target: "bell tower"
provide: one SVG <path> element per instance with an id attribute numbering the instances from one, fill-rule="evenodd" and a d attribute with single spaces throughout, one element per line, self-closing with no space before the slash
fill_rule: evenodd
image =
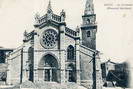
<path id="1" fill-rule="evenodd" d="M 83 14 L 82 19 L 83 21 L 81 26 L 82 36 L 82 45 L 86 46 L 87 47 L 95 50 L 96 48 L 96 38 L 97 26 L 95 22 L 96 22 L 96 14 L 94 14 L 94 7 L 93 0 L 87 0 L 85 5 L 84 16 Z"/>

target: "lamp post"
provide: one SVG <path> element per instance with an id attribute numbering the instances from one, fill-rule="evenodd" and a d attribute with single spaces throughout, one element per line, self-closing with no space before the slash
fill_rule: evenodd
<path id="1" fill-rule="evenodd" d="M 96 57 L 96 52 L 94 52 L 93 57 L 93 89 L 96 89 L 96 60 L 95 55 Z"/>

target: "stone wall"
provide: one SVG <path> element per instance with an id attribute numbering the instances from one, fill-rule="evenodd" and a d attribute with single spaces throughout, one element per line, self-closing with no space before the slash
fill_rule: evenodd
<path id="1" fill-rule="evenodd" d="M 22 51 L 21 47 L 19 48 L 15 50 L 14 49 L 14 53 L 13 51 L 7 59 L 8 61 L 8 66 L 7 79 L 7 83 L 10 84 L 15 84 L 20 83 L 21 77 L 21 71 L 22 63 L 21 65 L 22 61 L 21 58 L 22 60 Z"/>

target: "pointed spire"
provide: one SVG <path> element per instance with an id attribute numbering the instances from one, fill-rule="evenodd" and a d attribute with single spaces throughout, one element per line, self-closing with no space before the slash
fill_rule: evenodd
<path id="1" fill-rule="evenodd" d="M 35 19 L 38 20 L 40 18 L 40 14 L 37 12 L 35 15 Z"/>
<path id="2" fill-rule="evenodd" d="M 27 38 L 27 31 L 25 30 L 23 34 L 24 38 L 23 37 L 23 42 L 26 42 Z"/>
<path id="3" fill-rule="evenodd" d="M 79 26 L 77 26 L 76 31 L 78 33 L 80 33 L 80 29 Z"/>
<path id="4" fill-rule="evenodd" d="M 53 12 L 52 9 L 51 5 L 51 1 L 49 0 L 49 3 L 47 9 L 47 13 L 52 13 Z"/>
<path id="5" fill-rule="evenodd" d="M 24 36 L 27 36 L 27 31 L 25 30 L 24 32 Z"/>
<path id="6" fill-rule="evenodd" d="M 35 23 L 39 23 L 40 14 L 37 12 L 34 17 L 35 19 Z"/>
<path id="7" fill-rule="evenodd" d="M 87 0 L 86 3 L 85 8 L 84 15 L 87 15 L 94 14 L 94 9 L 93 0 Z"/>
<path id="8" fill-rule="evenodd" d="M 64 22 L 66 17 L 65 11 L 63 9 L 60 13 L 61 18 L 61 22 Z"/>

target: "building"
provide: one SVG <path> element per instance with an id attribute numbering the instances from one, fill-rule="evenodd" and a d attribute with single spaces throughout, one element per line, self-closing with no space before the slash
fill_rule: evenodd
<path id="1" fill-rule="evenodd" d="M 7 54 L 13 51 L 13 49 L 6 48 L 0 47 L 0 85 L 1 85 L 5 84 L 6 80 L 7 72 L 7 67 L 8 67 L 6 58 Z"/>
<path id="2" fill-rule="evenodd" d="M 105 82 L 107 77 L 107 76 L 110 70 L 113 70 L 114 72 L 116 63 L 111 61 L 112 60 L 108 60 L 108 61 L 101 64 L 102 72 L 102 77 Z"/>
<path id="3" fill-rule="evenodd" d="M 130 73 L 129 64 L 126 62 L 122 62 L 124 63 L 118 63 L 116 66 L 115 64 L 115 68 L 116 72 L 115 73 L 119 79 L 116 80 L 117 84 L 116 82 L 116 86 L 127 88 L 131 87 L 130 86 Z"/>
<path id="4" fill-rule="evenodd" d="M 108 61 L 101 64 L 102 72 L 102 78 L 104 82 L 104 86 L 109 87 L 114 87 L 115 86 L 128 88 L 129 86 L 129 78 L 130 74 L 129 76 L 129 70 L 128 63 L 125 62 L 121 63 L 116 63 L 109 60 Z"/>
<path id="5" fill-rule="evenodd" d="M 94 13 L 94 9 L 93 0 L 87 0 L 86 3 L 84 14 L 82 17 L 83 21 L 81 27 L 77 27 L 76 29 L 71 29 L 67 26 L 65 20 L 66 16 L 64 10 L 61 11 L 60 15 L 57 15 L 53 13 L 55 12 L 51 9 L 51 5 L 50 1 L 47 8 L 47 12 L 45 15 L 41 16 L 37 13 L 35 17 L 35 22 L 34 26 L 35 28 L 32 32 L 28 33 L 25 30 L 24 35 L 23 45 L 14 50 L 7 58 L 8 62 L 7 83 L 8 84 L 16 84 L 21 83 L 27 80 L 34 82 L 37 81 L 45 81 L 62 83 L 73 82 L 86 87 L 90 89 L 101 89 L 101 73 L 100 62 L 98 54 L 99 54 L 97 50 L 96 49 L 96 38 L 97 26 L 95 22 L 96 22 L 96 14 Z"/>
<path id="6" fill-rule="evenodd" d="M 5 63 L 6 63 L 6 55 L 14 50 L 10 48 L 6 48 L 0 47 L 0 64 Z"/>

